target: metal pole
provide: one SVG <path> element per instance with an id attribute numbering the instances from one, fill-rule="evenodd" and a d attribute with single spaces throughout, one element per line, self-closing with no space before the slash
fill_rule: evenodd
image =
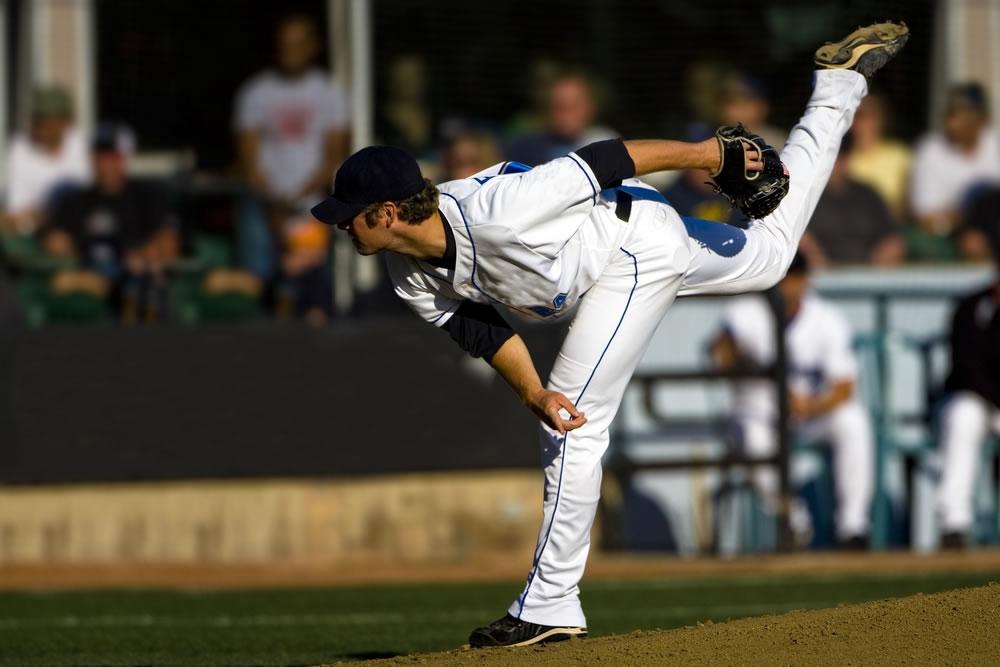
<path id="1" fill-rule="evenodd" d="M 8 110 L 11 101 L 10 94 L 11 88 L 8 84 L 7 44 L 6 43 L 8 31 L 7 22 L 7 16 L 8 4 L 7 0 L 0 0 L 0 183 L 6 184 L 6 159 L 7 151 L 6 142 L 10 130 Z M 0 187 L 1 192 L 6 187 Z"/>
<path id="2" fill-rule="evenodd" d="M 778 437 L 778 459 L 779 497 L 776 511 L 777 533 L 777 551 L 782 552 L 793 551 L 794 543 L 790 520 L 791 507 L 794 500 L 790 472 L 791 449 L 790 416 L 788 396 L 787 354 L 785 336 L 785 310 L 782 296 L 778 288 L 771 288 L 765 294 L 772 313 L 774 326 L 775 354 L 773 369 L 773 376 L 778 412 L 776 428 Z"/>
<path id="3" fill-rule="evenodd" d="M 346 25 L 341 19 L 344 13 L 333 4 L 329 8 L 335 12 L 331 22 L 331 30 L 335 41 L 345 40 L 349 42 L 349 55 L 350 89 L 352 109 L 352 150 L 357 150 L 373 143 L 373 58 L 371 48 L 371 3 L 367 0 L 349 0 Z M 357 257 L 348 238 L 342 234 L 335 234 L 333 244 L 333 267 L 334 307 L 339 314 L 345 314 L 351 310 L 358 288 L 371 287 L 377 279 L 378 271 L 376 260 L 370 257 Z M 337 70 L 343 72 L 345 68 L 338 65 Z M 344 49 L 338 49 L 339 54 L 345 53 Z"/>
<path id="4" fill-rule="evenodd" d="M 889 313 L 888 315 L 889 300 L 887 294 L 881 293 L 876 296 L 876 330 L 879 336 L 879 343 L 876 348 L 876 362 L 878 376 L 881 380 L 879 384 L 878 410 L 875 426 L 875 445 L 874 486 L 872 515 L 871 547 L 875 549 L 883 549 L 888 545 L 889 519 L 889 504 L 884 481 L 886 460 L 890 449 L 888 440 L 889 388 L 889 368 L 888 349 Z"/>
<path id="5" fill-rule="evenodd" d="M 340 81 L 351 93 L 352 124 L 351 150 L 355 151 L 372 143 L 372 87 L 371 20 L 369 0 L 328 0 L 328 32 L 333 70 Z M 340 315 L 346 315 L 353 305 L 359 285 L 374 271 L 373 260 L 369 258 L 358 258 L 348 238 L 342 234 L 334 233 L 332 241 L 331 255 L 334 309 Z"/>
<path id="6" fill-rule="evenodd" d="M 373 139 L 373 56 L 371 46 L 372 21 L 371 12 L 371 3 L 367 0 L 351 0 L 350 8 L 351 72 L 351 82 L 353 137 L 353 149 L 357 150 L 372 143 Z"/>

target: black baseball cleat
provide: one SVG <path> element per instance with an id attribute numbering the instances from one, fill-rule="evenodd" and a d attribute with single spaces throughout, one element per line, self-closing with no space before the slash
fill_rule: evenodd
<path id="1" fill-rule="evenodd" d="M 966 549 L 968 545 L 965 533 L 954 531 L 950 531 L 945 533 L 941 536 L 940 545 L 941 550 L 954 551 L 962 551 Z"/>
<path id="2" fill-rule="evenodd" d="M 566 626 L 550 626 L 540 625 L 521 620 L 508 614 L 486 626 L 475 629 L 469 637 L 470 648 L 508 647 L 525 646 L 535 644 L 561 641 L 577 638 L 586 638 L 588 629 L 582 627 Z"/>
<path id="3" fill-rule="evenodd" d="M 870 541 L 868 535 L 860 534 L 862 535 L 856 535 L 843 539 L 838 542 L 838 549 L 842 551 L 855 552 L 863 552 L 868 550 Z"/>
<path id="4" fill-rule="evenodd" d="M 818 67 L 826 69 L 847 69 L 854 70 L 869 78 L 901 50 L 909 38 L 909 30 L 905 23 L 895 23 L 887 22 L 870 25 L 858 29 L 839 42 L 829 43 L 819 48 L 815 53 L 815 63 Z"/>

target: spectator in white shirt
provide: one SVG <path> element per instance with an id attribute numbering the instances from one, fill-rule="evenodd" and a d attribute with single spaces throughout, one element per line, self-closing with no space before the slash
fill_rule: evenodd
<path id="1" fill-rule="evenodd" d="M 278 211 L 306 211 L 330 190 L 335 171 L 348 152 L 350 139 L 350 104 L 346 92 L 315 64 L 321 47 L 316 27 L 309 17 L 294 14 L 278 23 L 276 34 L 276 67 L 262 71 L 244 84 L 237 96 L 234 121 L 241 167 L 253 195 L 241 208 L 240 235 L 241 255 L 248 268 L 264 278 L 269 278 L 276 265 L 275 243 L 280 243 L 286 216 Z"/>
<path id="2" fill-rule="evenodd" d="M 914 159 L 910 198 L 911 209 L 920 228 L 925 232 L 940 236 L 950 234 L 959 223 L 963 207 L 972 189 L 977 186 L 1000 182 L 1000 137 L 990 125 L 986 94 L 982 86 L 974 82 L 954 86 L 949 95 L 943 129 L 927 136 L 919 143 Z"/>
<path id="3" fill-rule="evenodd" d="M 0 230 L 30 236 L 38 229 L 54 192 L 62 186 L 79 186 L 89 181 L 90 173 L 89 153 L 84 136 L 74 126 L 72 100 L 67 92 L 59 87 L 35 90 L 32 100 L 31 128 L 28 133 L 15 135 L 10 145 L 7 161 L 8 183 L 5 211 L 0 218 Z"/>

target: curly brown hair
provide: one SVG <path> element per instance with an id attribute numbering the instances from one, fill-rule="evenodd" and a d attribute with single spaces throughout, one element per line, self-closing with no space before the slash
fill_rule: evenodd
<path id="1" fill-rule="evenodd" d="M 424 179 L 425 187 L 420 192 L 404 200 L 396 202 L 398 210 L 398 218 L 410 224 L 419 224 L 428 218 L 437 210 L 439 201 L 439 191 L 430 180 Z M 377 203 L 369 206 L 363 211 L 368 227 L 372 229 L 376 224 L 376 217 L 384 203 Z"/>

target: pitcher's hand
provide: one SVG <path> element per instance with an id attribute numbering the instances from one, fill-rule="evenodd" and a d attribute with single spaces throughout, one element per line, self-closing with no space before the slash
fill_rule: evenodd
<path id="1" fill-rule="evenodd" d="M 579 428 L 587 422 L 585 415 L 577 409 L 571 401 L 562 393 L 548 390 L 540 389 L 526 399 L 525 403 L 544 423 L 562 435 L 569 431 Z M 570 419 L 565 419 L 560 415 L 560 410 L 564 410 L 570 415 Z"/>

